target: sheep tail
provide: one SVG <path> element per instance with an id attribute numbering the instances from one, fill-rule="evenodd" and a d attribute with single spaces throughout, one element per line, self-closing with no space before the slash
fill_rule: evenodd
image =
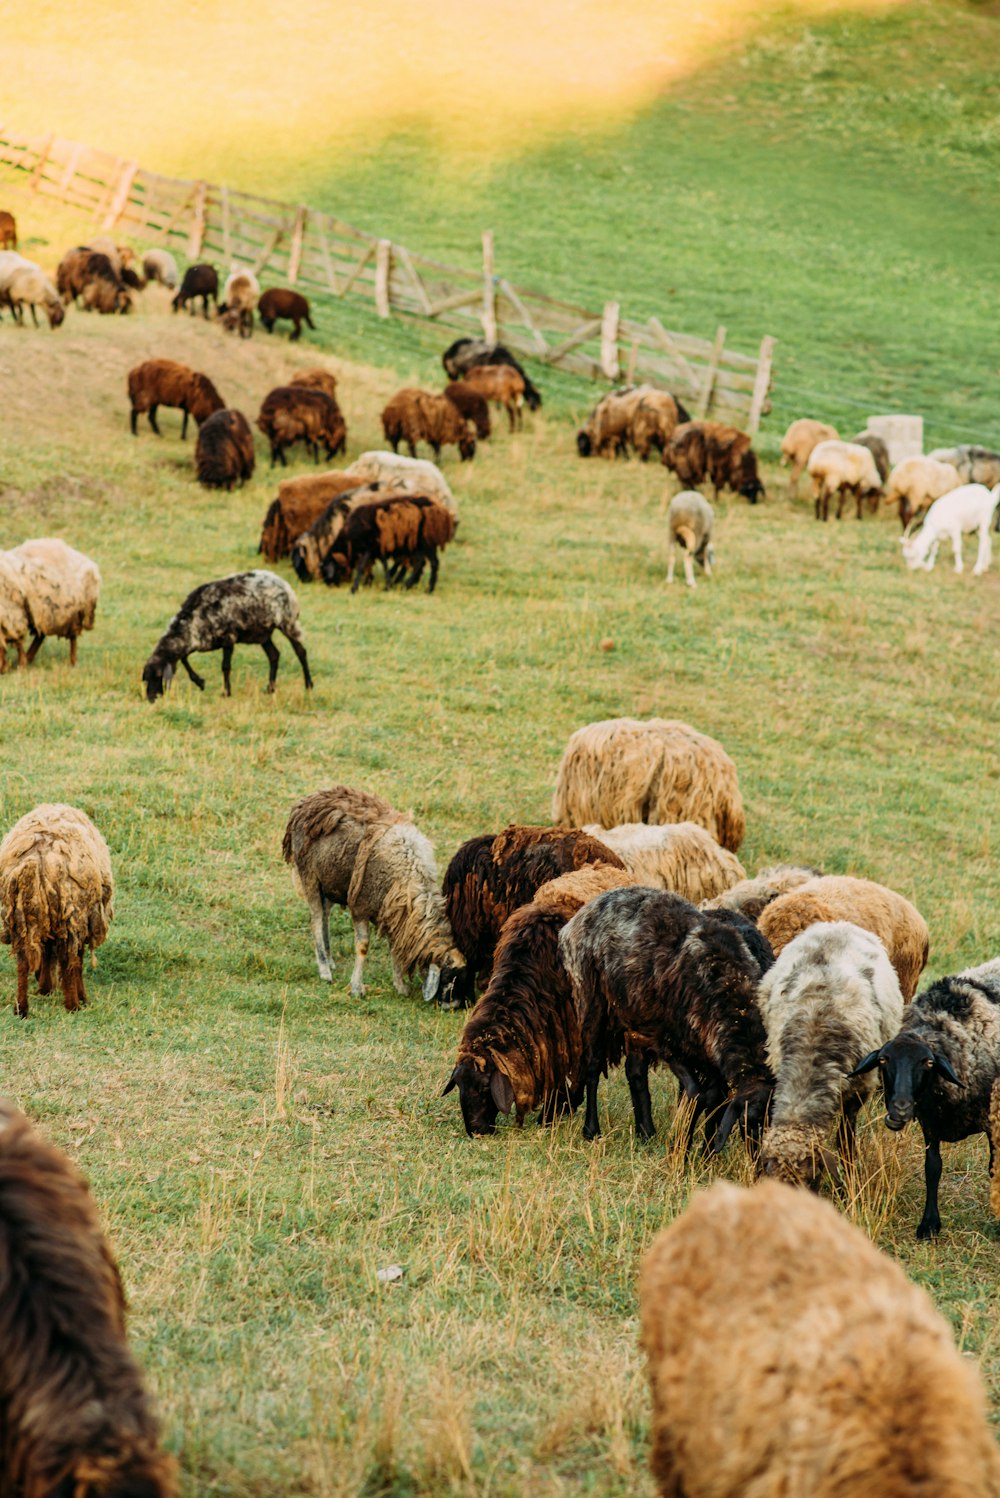
<path id="1" fill-rule="evenodd" d="M 1000 1077 L 992 1085 L 989 1113 L 989 1134 L 993 1167 L 991 1175 L 990 1206 L 994 1216 L 1000 1219 Z"/>

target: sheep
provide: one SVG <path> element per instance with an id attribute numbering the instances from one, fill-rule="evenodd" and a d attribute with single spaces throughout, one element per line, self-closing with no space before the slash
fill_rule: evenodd
<path id="1" fill-rule="evenodd" d="M 346 448 L 346 425 L 338 403 L 321 390 L 298 386 L 284 386 L 273 389 L 265 398 L 257 418 L 257 426 L 269 440 L 272 468 L 278 460 L 287 467 L 286 449 L 300 440 L 304 441 L 315 462 L 319 462 L 319 444 L 323 443 L 327 459 L 331 460 Z"/>
<path id="2" fill-rule="evenodd" d="M 722 847 L 737 853 L 745 831 L 745 817 L 734 763 L 718 741 L 678 720 L 617 718 L 588 725 L 572 733 L 559 765 L 552 806 L 552 822 L 573 827 L 595 822 L 610 828 L 628 822 L 666 823 L 691 820 L 704 827 Z"/>
<path id="3" fill-rule="evenodd" d="M 745 871 L 736 856 L 719 845 L 703 827 L 691 821 L 653 827 L 644 823 L 632 823 L 605 829 L 594 823 L 581 829 L 614 851 L 622 860 L 637 882 L 648 887 L 670 890 L 695 904 L 705 902 L 745 880 Z"/>
<path id="4" fill-rule="evenodd" d="M 335 400 L 337 393 L 337 380 L 335 375 L 327 369 L 317 367 L 300 371 L 288 378 L 288 385 L 321 390 Z"/>
<path id="5" fill-rule="evenodd" d="M 225 408 L 225 402 L 208 376 L 174 360 L 159 358 L 145 361 L 131 370 L 128 376 L 128 391 L 130 402 L 130 431 L 137 436 L 137 420 L 140 413 L 147 412 L 149 425 L 156 435 L 162 436 L 155 416 L 160 405 L 177 408 L 183 412 L 181 439 L 186 440 L 188 417 L 193 416 L 199 429 L 211 415 Z"/>
<path id="6" fill-rule="evenodd" d="M 37 268 L 34 262 L 14 250 L 0 250 L 0 293 L 6 293 L 11 280 L 19 271 Z"/>
<path id="7" fill-rule="evenodd" d="M 175 290 L 179 287 L 180 279 L 177 263 L 173 255 L 164 249 L 152 248 L 145 252 L 142 263 L 143 274 L 147 282 L 156 282 L 171 290 Z"/>
<path id="8" fill-rule="evenodd" d="M 64 254 L 57 268 L 56 285 L 59 294 L 66 305 L 77 300 L 86 286 L 86 269 L 91 253 L 88 246 L 76 246 Z"/>
<path id="9" fill-rule="evenodd" d="M 867 447 L 872 454 L 879 477 L 880 482 L 883 486 L 888 478 L 891 466 L 888 447 L 882 438 L 866 430 L 849 439 L 851 444 Z"/>
<path id="10" fill-rule="evenodd" d="M 0 1108 L 0 1462 L 4 1494 L 40 1498 L 173 1498 L 177 1491 L 175 1462 L 161 1450 L 158 1425 L 126 1336 L 124 1295 L 117 1265 L 86 1182 L 66 1155 L 46 1140 L 13 1104 L 2 1098 Z"/>
<path id="11" fill-rule="evenodd" d="M 115 275 L 120 278 L 124 270 L 129 268 L 134 264 L 135 254 L 131 247 L 117 244 L 107 236 L 98 236 L 89 241 L 87 247 L 93 253 L 99 253 L 105 255 L 110 262 Z"/>
<path id="12" fill-rule="evenodd" d="M 311 320 L 309 300 L 299 293 L 285 288 L 271 288 L 263 293 L 258 306 L 258 310 L 262 324 L 269 334 L 273 331 L 277 320 L 288 320 L 293 322 L 294 328 L 290 336 L 290 341 L 299 341 L 303 321 L 310 329 L 315 330 L 315 325 Z"/>
<path id="13" fill-rule="evenodd" d="M 26 664 L 32 663 L 47 636 L 66 638 L 70 641 L 70 666 L 77 665 L 77 639 L 81 633 L 94 627 L 101 582 L 99 567 L 89 558 L 57 538 L 42 538 L 27 541 L 3 555 L 10 569 L 16 569 L 27 621 L 33 637 L 25 659 Z"/>
<path id="14" fill-rule="evenodd" d="M 397 393 L 384 408 L 381 417 L 385 439 L 396 453 L 400 441 L 405 441 L 412 457 L 416 457 L 417 443 L 426 441 L 438 459 L 442 445 L 455 444 L 463 461 L 471 459 L 475 454 L 476 442 L 465 418 L 448 399 L 414 388 L 405 388 Z"/>
<path id="15" fill-rule="evenodd" d="M 704 909 L 731 909 L 756 923 L 765 907 L 780 895 L 822 875 L 820 870 L 807 866 L 783 864 L 761 869 L 753 878 L 744 880 L 712 898 L 701 902 Z"/>
<path id="16" fill-rule="evenodd" d="M 874 457 L 867 446 L 829 440 L 820 443 L 814 448 L 807 465 L 812 484 L 815 518 L 827 522 L 831 497 L 837 496 L 836 519 L 841 519 L 849 495 L 854 496 L 858 520 L 862 519 L 863 503 L 866 498 L 873 513 L 877 506 L 882 489 Z"/>
<path id="17" fill-rule="evenodd" d="M 605 457 L 627 456 L 634 416 L 644 396 L 653 393 L 653 387 L 646 385 L 616 388 L 599 401 L 577 434 L 576 441 L 578 454 L 582 457 L 596 456 Z"/>
<path id="18" fill-rule="evenodd" d="M 687 585 L 693 589 L 696 585 L 693 560 L 698 561 L 707 576 L 711 576 L 715 556 L 712 538 L 714 512 L 711 506 L 697 490 L 683 490 L 672 498 L 668 510 L 669 537 L 667 583 L 673 584 L 676 543 L 680 542 Z"/>
<path id="19" fill-rule="evenodd" d="M 884 1092 L 887 1128 L 898 1133 L 914 1118 L 920 1124 L 925 1144 L 925 1206 L 915 1235 L 919 1241 L 937 1236 L 942 1231 L 937 1192 L 942 1169 L 940 1142 L 956 1142 L 982 1132 L 988 1136 L 992 1212 L 1000 1216 L 1000 957 L 938 980 L 917 996 L 905 1012 L 898 1033 L 864 1058 L 855 1069 L 859 1076 L 878 1068 Z"/>
<path id="20" fill-rule="evenodd" d="M 225 488 L 230 492 L 235 484 L 240 486 L 253 475 L 255 463 L 253 435 L 244 415 L 236 409 L 224 409 L 213 413 L 199 428 L 195 457 L 198 482 L 205 487 Z"/>
<path id="21" fill-rule="evenodd" d="M 81 299 L 84 310 L 95 311 L 103 315 L 124 314 L 132 310 L 132 298 L 121 277 L 108 257 L 101 252 L 89 252 L 82 269 L 83 284 L 81 291 Z"/>
<path id="22" fill-rule="evenodd" d="M 1000 453 L 980 446 L 966 444 L 946 449 L 937 449 L 926 455 L 931 459 L 951 465 L 964 483 L 980 483 L 991 489 L 1000 483 Z"/>
<path id="23" fill-rule="evenodd" d="M 10 946 L 17 965 L 16 1013 L 23 1018 L 28 1016 L 28 977 L 35 976 L 40 994 L 51 994 L 57 973 L 66 1010 L 75 1011 L 87 1001 L 83 977 L 83 953 L 103 945 L 113 913 L 114 888 L 109 851 L 103 837 L 83 811 L 65 804 L 42 804 L 21 818 L 0 842 L 0 941 Z"/>
<path id="24" fill-rule="evenodd" d="M 234 267 L 226 280 L 216 313 L 227 331 L 237 331 L 242 339 L 252 336 L 254 310 L 258 304 L 260 296 L 260 285 L 252 271 Z"/>
<path id="25" fill-rule="evenodd" d="M 231 697 L 230 671 L 234 646 L 238 643 L 260 645 L 269 661 L 268 693 L 274 693 L 280 655 L 271 637 L 275 628 L 286 636 L 301 665 L 307 691 L 313 684 L 299 621 L 299 605 L 295 593 L 285 581 L 270 571 L 256 570 L 235 574 L 201 585 L 188 595 L 144 666 L 142 676 L 148 702 L 152 703 L 168 689 L 178 661 L 199 690 L 204 690 L 206 681 L 191 668 L 188 658 L 191 653 L 221 650 L 224 694 Z"/>
<path id="26" fill-rule="evenodd" d="M 904 460 L 893 468 L 888 478 L 885 495 L 885 506 L 897 504 L 900 521 L 904 531 L 925 513 L 933 502 L 961 485 L 963 479 L 951 464 L 938 462 L 932 458 L 916 456 Z"/>
<path id="27" fill-rule="evenodd" d="M 428 459 L 416 459 L 386 451 L 365 451 L 345 471 L 346 475 L 354 478 L 357 483 L 378 483 L 399 492 L 406 491 L 428 495 L 443 504 L 457 516 L 458 507 L 450 486 L 439 468 Z"/>
<path id="28" fill-rule="evenodd" d="M 981 575 L 988 570 L 991 559 L 990 527 L 1000 499 L 1000 482 L 992 491 L 980 484 L 962 484 L 934 502 L 929 509 L 920 532 L 901 538 L 904 559 L 910 569 L 932 570 L 942 538 L 947 536 L 952 542 L 956 574 L 963 571 L 961 538 L 963 533 L 979 533 L 979 545 L 973 576 Z"/>
<path id="29" fill-rule="evenodd" d="M 710 478 L 717 499 L 720 489 L 727 487 L 746 498 L 753 505 L 767 494 L 759 476 L 756 455 L 752 452 L 750 436 L 734 427 L 712 421 L 691 421 L 679 425 L 663 451 L 663 464 L 675 473 L 685 487 L 694 487 Z"/>
<path id="30" fill-rule="evenodd" d="M 434 592 L 439 569 L 438 548 L 443 549 L 454 536 L 457 522 L 451 512 L 430 497 L 406 494 L 384 497 L 380 495 L 351 505 L 321 564 L 321 574 L 327 585 L 337 585 L 353 573 L 352 593 L 356 592 L 363 578 L 368 576 L 375 561 L 382 561 L 386 575 L 386 587 L 391 586 L 399 571 L 409 566 L 411 574 L 405 585 L 409 590 L 418 583 L 426 561 L 430 566 L 428 592 Z M 399 564 L 390 569 L 390 561 Z"/>
<path id="31" fill-rule="evenodd" d="M 809 418 L 801 418 L 792 422 L 786 431 L 781 443 L 781 465 L 792 464 L 789 479 L 789 494 L 794 497 L 797 493 L 798 480 L 816 446 L 823 441 L 840 439 L 836 428 L 829 424 Z"/>
<path id="32" fill-rule="evenodd" d="M 23 309 L 25 305 L 30 306 L 34 327 L 38 326 L 36 307 L 41 306 L 46 314 L 50 329 L 54 330 L 63 323 L 65 316 L 64 308 L 56 288 L 40 268 L 29 263 L 14 272 L 7 282 L 4 293 L 17 321 L 23 324 Z"/>
<path id="33" fill-rule="evenodd" d="M 757 1002 L 767 1034 L 767 1059 L 777 1081 L 762 1145 L 760 1170 L 792 1184 L 818 1189 L 825 1172 L 839 1187 L 840 1175 L 836 1157 L 825 1142 L 835 1125 L 841 1159 L 853 1167 L 857 1115 L 874 1090 L 874 1079 L 853 1075 L 859 1060 L 896 1034 L 903 1017 L 903 1002 L 897 976 L 879 938 L 855 925 L 844 921 L 811 925 L 784 948 L 758 987 Z"/>
<path id="34" fill-rule="evenodd" d="M 589 865 L 625 869 L 624 860 L 606 844 L 579 830 L 510 824 L 502 833 L 476 836 L 460 846 L 449 863 L 442 885 L 448 916 L 459 947 L 465 956 L 472 981 L 488 982 L 495 949 L 503 925 L 519 906 L 529 903 L 543 884 Z"/>
<path id="35" fill-rule="evenodd" d="M 8 670 L 7 648 L 9 644 L 15 644 L 17 652 L 17 665 L 20 669 L 28 663 L 23 642 L 30 629 L 30 619 L 24 593 L 22 568 L 10 552 L 0 551 L 0 676 Z"/>
<path id="36" fill-rule="evenodd" d="M 487 400 L 481 392 L 465 380 L 448 382 L 442 393 L 456 408 L 465 421 L 471 422 L 475 430 L 477 441 L 488 440 L 491 434 L 491 422 Z"/>
<path id="37" fill-rule="evenodd" d="M 632 417 L 629 438 L 640 460 L 645 462 L 654 448 L 662 454 L 679 424 L 690 421 L 690 415 L 676 397 L 668 392 L 647 388 L 636 406 Z"/>
<path id="38" fill-rule="evenodd" d="M 827 875 L 808 880 L 771 901 L 756 922 L 777 956 L 798 934 L 816 922 L 848 921 L 873 933 L 883 942 L 898 976 L 902 993 L 907 1002 L 912 998 L 927 960 L 929 935 L 926 922 L 915 907 L 901 895 L 878 883 L 849 876 Z"/>
<path id="39" fill-rule="evenodd" d="M 0 250 L 17 250 L 17 231 L 15 217 L 8 211 L 0 209 Z"/>
<path id="40" fill-rule="evenodd" d="M 553 1121 L 563 1110 L 575 1111 L 583 1097 L 580 1030 L 568 976 L 559 958 L 558 931 L 586 902 L 609 889 L 636 881 L 630 872 L 607 865 L 589 865 L 542 885 L 531 901 L 513 912 L 501 930 L 491 980 L 463 1029 L 455 1067 L 441 1096 L 457 1088 L 465 1128 L 469 1137 L 495 1133 L 497 1115 L 515 1108 L 519 1125 L 526 1114 L 539 1108 L 539 1123 Z"/>
<path id="41" fill-rule="evenodd" d="M 268 562 L 274 562 L 291 553 L 296 542 L 322 515 L 331 501 L 346 492 L 359 487 L 357 480 L 339 471 L 315 475 L 309 474 L 279 481 L 278 494 L 269 507 L 263 522 L 259 550 Z M 299 573 L 303 581 L 320 575 L 320 557 L 315 556 L 304 575 Z"/>
<path id="42" fill-rule="evenodd" d="M 292 808 L 282 842 L 283 860 L 291 866 L 293 885 L 309 906 L 318 970 L 322 981 L 332 981 L 328 919 L 331 904 L 348 909 L 355 932 L 355 963 L 349 986 L 353 997 L 364 996 L 363 967 L 368 950 L 370 925 L 389 942 L 395 990 L 405 995 L 409 976 L 418 970 L 424 977 L 423 998 L 449 1009 L 465 1002 L 468 977 L 464 958 L 456 945 L 441 896 L 432 846 L 409 817 L 395 810 L 382 798 L 349 786 L 338 785 L 304 796 Z"/>
<path id="43" fill-rule="evenodd" d="M 179 289 L 172 300 L 172 309 L 175 313 L 187 306 L 191 315 L 195 312 L 195 302 L 200 296 L 203 304 L 203 318 L 208 319 L 208 305 L 210 297 L 218 308 L 218 274 L 214 268 L 204 262 L 189 266 L 186 270 Z"/>
<path id="44" fill-rule="evenodd" d="M 522 410 L 525 392 L 525 381 L 519 372 L 508 366 L 477 365 L 467 370 L 462 383 L 481 395 L 484 400 L 493 402 L 507 411 L 510 432 L 522 426 Z"/>
<path id="45" fill-rule="evenodd" d="M 765 1058 L 765 1031 L 753 994 L 772 957 L 765 944 L 747 938 L 754 928 L 732 912 L 702 912 L 678 895 L 639 887 L 615 889 L 589 902 L 560 932 L 560 957 L 570 977 L 581 1031 L 586 1102 L 584 1138 L 600 1137 L 596 1089 L 610 1059 L 624 1052 L 637 1136 L 647 1140 L 655 1135 L 648 1084 L 649 1066 L 665 1061 L 694 1103 L 688 1138 L 689 1147 L 698 1118 L 705 1113 L 706 1139 L 715 1153 L 722 1150 L 737 1120 L 748 1143 L 759 1136 L 774 1082 Z"/>
<path id="46" fill-rule="evenodd" d="M 469 369 L 479 366 L 507 366 L 517 371 L 525 382 L 525 400 L 530 410 L 537 411 L 542 403 L 542 397 L 515 356 L 504 345 L 491 345 L 482 340 L 465 337 L 454 341 L 442 355 L 442 364 L 450 379 L 461 379 Z"/>
<path id="47" fill-rule="evenodd" d="M 925 1292 L 828 1202 L 770 1179 L 748 1190 L 723 1181 L 695 1194 L 685 1212 L 656 1236 L 641 1266 L 639 1281 L 641 1335 L 652 1393 L 652 1469 L 661 1498 L 950 1498 L 996 1498 L 1000 1491 L 1000 1455 L 988 1424 L 987 1405 L 978 1368 L 955 1348 L 951 1329 Z"/>

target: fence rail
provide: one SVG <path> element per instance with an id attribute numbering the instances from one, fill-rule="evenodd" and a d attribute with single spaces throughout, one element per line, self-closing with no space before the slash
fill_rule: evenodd
<path id="1" fill-rule="evenodd" d="M 769 405 L 774 339 L 765 335 L 754 356 L 727 349 L 725 327 L 710 341 L 666 329 L 656 316 L 641 320 L 624 316 L 619 302 L 609 301 L 597 312 L 514 284 L 495 270 L 492 233 L 483 233 L 482 266 L 472 269 L 446 265 L 302 204 L 289 204 L 202 181 L 174 179 L 145 170 L 138 163 L 55 137 L 23 138 L 0 127 L 0 180 L 8 186 L 82 210 L 102 232 L 116 231 L 171 248 L 190 259 L 215 256 L 316 295 L 366 300 L 380 317 L 400 316 L 504 344 L 549 365 L 594 379 L 647 382 L 674 391 L 696 415 L 731 421 L 754 433 Z"/>

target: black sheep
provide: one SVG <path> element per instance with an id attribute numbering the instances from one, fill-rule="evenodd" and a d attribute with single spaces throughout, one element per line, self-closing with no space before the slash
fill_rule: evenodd
<path id="1" fill-rule="evenodd" d="M 190 304 L 189 312 L 194 313 L 194 302 L 200 295 L 203 303 L 203 317 L 208 318 L 208 305 L 210 297 L 218 305 L 218 276 L 215 268 L 203 262 L 187 267 L 180 288 L 172 300 L 172 307 L 175 312 Z"/>

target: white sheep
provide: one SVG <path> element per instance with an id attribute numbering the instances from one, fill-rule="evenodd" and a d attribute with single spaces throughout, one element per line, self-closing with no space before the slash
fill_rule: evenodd
<path id="1" fill-rule="evenodd" d="M 34 326 L 38 326 L 36 307 L 41 306 L 46 314 L 50 328 L 54 329 L 63 323 L 65 316 L 65 311 L 55 286 L 38 266 L 29 262 L 24 266 L 17 268 L 7 280 L 5 296 L 18 322 L 23 324 L 23 308 L 30 305 Z"/>
<path id="2" fill-rule="evenodd" d="M 77 637 L 82 631 L 93 629 L 101 582 L 99 569 L 91 559 L 54 537 L 25 542 L 8 552 L 2 554 L 7 593 L 11 591 L 15 575 L 19 584 L 26 618 L 34 638 L 25 659 L 30 665 L 47 635 L 70 639 L 70 664 L 75 666 L 77 659 Z M 5 633 L 4 640 L 18 641 L 18 635 Z M 22 651 L 19 643 L 19 665 Z"/>
<path id="3" fill-rule="evenodd" d="M 904 558 L 911 571 L 921 567 L 928 571 L 933 568 L 942 536 L 950 537 L 954 553 L 956 573 L 963 572 L 961 537 L 963 533 L 979 532 L 979 548 L 973 575 L 980 575 L 988 569 L 991 559 L 990 525 L 1000 500 L 1000 483 L 992 491 L 979 484 L 966 484 L 954 489 L 932 504 L 918 534 L 901 538 Z"/>
<path id="4" fill-rule="evenodd" d="M 691 821 L 666 824 L 625 823 L 608 829 L 591 823 L 582 829 L 617 854 L 638 883 L 648 887 L 670 890 L 695 904 L 707 901 L 745 880 L 745 872 L 735 854 L 721 847 L 704 828 Z"/>
<path id="5" fill-rule="evenodd" d="M 382 450 L 370 450 L 363 453 L 343 472 L 361 484 L 383 483 L 391 486 L 393 491 L 402 490 L 426 495 L 440 502 L 453 513 L 457 515 L 457 504 L 450 486 L 439 468 L 431 460 L 413 458 Z"/>
<path id="6" fill-rule="evenodd" d="M 848 494 L 854 494 L 857 508 L 857 518 L 861 520 L 863 500 L 868 497 L 872 510 L 876 509 L 881 491 L 881 483 L 873 454 L 866 446 L 828 439 L 818 444 L 810 455 L 807 466 L 812 482 L 816 518 L 827 521 L 830 500 L 835 494 L 838 498 L 836 517 L 841 519 Z"/>
<path id="7" fill-rule="evenodd" d="M 961 474 L 950 463 L 940 462 L 931 457 L 915 456 L 904 460 L 892 469 L 887 482 L 885 496 L 885 505 L 898 504 L 899 517 L 904 530 L 923 514 L 935 500 L 959 487 L 962 482 Z"/>
<path id="8" fill-rule="evenodd" d="M 143 257 L 143 274 L 148 282 L 157 282 L 172 290 L 176 290 L 180 283 L 179 270 L 174 256 L 164 249 L 154 248 L 146 251 Z"/>
<path id="9" fill-rule="evenodd" d="M 672 498 L 668 511 L 669 534 L 667 584 L 673 583 L 676 543 L 680 543 L 683 553 L 683 563 L 687 585 L 692 588 L 696 586 L 693 563 L 695 559 L 703 566 L 706 576 L 711 576 L 715 553 L 712 541 L 714 518 L 713 508 L 697 490 L 683 490 Z"/>
<path id="10" fill-rule="evenodd" d="M 810 418 L 801 418 L 792 422 L 786 431 L 781 444 L 781 464 L 791 463 L 792 469 L 789 479 L 789 494 L 795 495 L 799 478 L 813 451 L 820 442 L 839 439 L 839 434 L 836 428 L 826 423 Z"/>

